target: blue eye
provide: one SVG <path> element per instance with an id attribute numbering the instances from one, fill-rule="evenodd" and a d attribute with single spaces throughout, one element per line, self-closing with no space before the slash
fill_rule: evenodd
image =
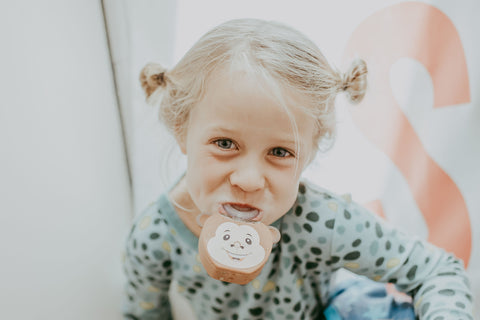
<path id="1" fill-rule="evenodd" d="M 220 140 L 216 140 L 215 143 L 219 148 L 224 149 L 231 149 L 233 144 L 234 143 L 230 140 L 226 139 L 218 139 Z"/>
<path id="2" fill-rule="evenodd" d="M 290 155 L 291 155 L 291 153 L 283 148 L 281 148 L 277 147 L 277 148 L 272 149 L 272 155 L 276 157 L 282 157 L 280 158 L 286 157 Z"/>

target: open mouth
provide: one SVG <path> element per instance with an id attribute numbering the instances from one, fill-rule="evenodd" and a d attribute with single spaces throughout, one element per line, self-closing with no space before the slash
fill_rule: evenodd
<path id="1" fill-rule="evenodd" d="M 257 209 L 247 205 L 234 204 L 226 203 L 228 204 L 223 204 L 222 206 L 225 212 L 229 217 L 242 220 L 249 221 L 258 221 L 260 217 L 260 211 Z"/>

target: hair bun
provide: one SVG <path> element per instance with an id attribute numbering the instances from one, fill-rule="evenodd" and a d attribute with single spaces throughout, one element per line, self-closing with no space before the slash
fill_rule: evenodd
<path id="1" fill-rule="evenodd" d="M 142 70 L 139 77 L 142 87 L 146 94 L 147 98 L 159 87 L 165 87 L 166 83 L 165 72 L 168 71 L 159 64 L 155 63 L 148 63 Z"/>
<path id="2" fill-rule="evenodd" d="M 367 75 L 368 73 L 367 66 L 364 60 L 360 59 L 355 59 L 351 64 L 347 72 L 343 75 L 342 84 L 342 90 L 346 92 L 351 102 L 357 104 L 361 102 L 365 95 L 367 87 Z"/>

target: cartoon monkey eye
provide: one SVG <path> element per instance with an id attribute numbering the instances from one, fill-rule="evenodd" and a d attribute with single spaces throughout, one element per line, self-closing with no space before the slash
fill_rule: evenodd
<path id="1" fill-rule="evenodd" d="M 246 238 L 245 241 L 248 245 L 251 245 L 252 244 L 252 240 L 250 238 Z"/>
<path id="2" fill-rule="evenodd" d="M 228 234 L 227 234 L 223 236 L 223 240 L 227 241 L 228 240 L 230 239 L 230 235 Z"/>

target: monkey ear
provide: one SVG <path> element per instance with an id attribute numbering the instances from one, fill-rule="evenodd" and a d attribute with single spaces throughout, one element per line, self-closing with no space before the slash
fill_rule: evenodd
<path id="1" fill-rule="evenodd" d="M 274 244 L 278 242 L 279 242 L 281 236 L 279 230 L 276 228 L 272 226 L 268 226 L 268 228 L 270 231 L 272 235 L 272 240 Z"/>

